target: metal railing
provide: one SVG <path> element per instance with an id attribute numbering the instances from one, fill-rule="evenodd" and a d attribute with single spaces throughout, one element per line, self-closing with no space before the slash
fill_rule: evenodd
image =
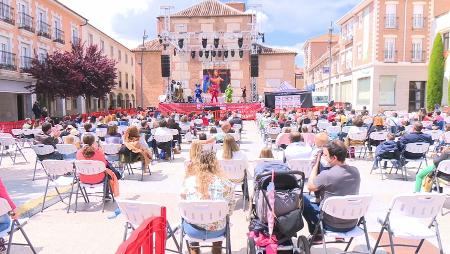
<path id="1" fill-rule="evenodd" d="M 50 29 L 50 25 L 43 21 L 38 21 L 37 24 L 37 35 L 40 36 L 50 39 L 51 39 Z"/>
<path id="2" fill-rule="evenodd" d="M 389 14 L 385 16 L 385 28 L 394 29 L 398 28 L 398 18 L 397 16 L 392 14 Z"/>
<path id="3" fill-rule="evenodd" d="M 19 23 L 18 27 L 19 29 L 23 29 L 34 33 L 33 21 L 33 17 L 32 17 L 26 13 L 22 12 L 19 12 Z"/>
<path id="4" fill-rule="evenodd" d="M 16 54 L 6 51 L 0 51 L 0 69 L 11 70 L 15 71 L 16 69 L 17 71 L 16 58 Z"/>
<path id="5" fill-rule="evenodd" d="M 25 56 L 21 56 L 20 59 L 20 71 L 22 72 L 29 73 L 31 69 L 32 65 L 32 62 L 33 58 L 31 57 Z"/>
<path id="6" fill-rule="evenodd" d="M 425 51 L 412 50 L 411 53 L 411 62 L 416 63 L 421 63 L 425 62 Z"/>
<path id="7" fill-rule="evenodd" d="M 54 33 L 54 37 L 53 41 L 56 42 L 63 44 L 65 44 L 64 35 L 64 31 L 60 29 L 56 28 L 55 27 Z"/>
<path id="8" fill-rule="evenodd" d="M 389 63 L 396 63 L 397 61 L 397 50 L 384 50 L 384 62 Z"/>
<path id="9" fill-rule="evenodd" d="M 15 24 L 14 15 L 14 8 L 4 3 L 0 3 L 0 20 L 13 25 Z"/>
<path id="10" fill-rule="evenodd" d="M 425 19 L 423 15 L 421 14 L 413 14 L 412 21 L 412 25 L 413 29 L 420 29 L 424 28 Z"/>

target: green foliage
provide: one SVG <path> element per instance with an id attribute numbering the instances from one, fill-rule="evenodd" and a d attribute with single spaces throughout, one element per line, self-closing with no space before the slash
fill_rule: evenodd
<path id="1" fill-rule="evenodd" d="M 429 62 L 428 71 L 428 78 L 426 90 L 426 107 L 428 111 L 434 110 L 434 105 L 437 104 L 441 105 L 442 98 L 443 92 L 443 82 L 445 63 L 445 58 L 443 52 L 443 45 L 442 38 L 440 33 L 438 33 L 434 41 L 432 50 Z"/>

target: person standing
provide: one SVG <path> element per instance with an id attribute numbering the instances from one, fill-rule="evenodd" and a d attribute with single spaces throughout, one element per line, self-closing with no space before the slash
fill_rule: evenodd
<path id="1" fill-rule="evenodd" d="M 35 101 L 33 105 L 32 110 L 35 116 L 35 119 L 39 120 L 42 114 L 42 111 L 38 101 Z"/>
<path id="2" fill-rule="evenodd" d="M 243 103 L 247 103 L 246 96 L 246 87 L 241 88 L 242 91 L 242 95 Z"/>

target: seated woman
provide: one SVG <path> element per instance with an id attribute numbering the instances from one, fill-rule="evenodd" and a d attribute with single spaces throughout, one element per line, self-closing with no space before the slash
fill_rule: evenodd
<path id="1" fill-rule="evenodd" d="M 247 156 L 241 151 L 240 150 L 233 136 L 229 134 L 224 135 L 224 140 L 222 149 L 217 152 L 217 158 L 220 160 L 233 160 L 231 159 L 238 160 L 243 160 L 247 162 Z"/>
<path id="2" fill-rule="evenodd" d="M 76 138 L 74 135 L 69 135 L 64 138 L 64 144 L 73 144 L 78 149 L 80 149 L 80 143 Z M 76 158 L 76 153 L 72 153 L 74 154 L 64 154 L 63 156 L 64 160 L 71 160 Z M 75 128 L 74 130 L 76 130 Z"/>
<path id="3" fill-rule="evenodd" d="M 287 127 L 287 128 L 285 127 L 281 133 L 279 133 L 275 140 L 275 143 L 277 147 L 282 147 L 280 148 L 285 149 L 290 143 L 290 136 L 291 128 Z"/>
<path id="4" fill-rule="evenodd" d="M 415 187 L 415 192 L 421 192 L 422 187 L 422 183 L 425 177 L 432 172 L 438 167 L 439 163 L 445 160 L 449 160 L 450 158 L 450 147 L 444 147 L 441 155 L 434 158 L 433 160 L 433 164 L 428 166 L 420 171 L 419 172 L 416 176 Z M 441 176 L 447 180 L 447 181 L 450 180 L 450 175 L 443 175 Z"/>
<path id="5" fill-rule="evenodd" d="M 315 134 L 311 132 L 312 128 L 308 125 L 302 125 L 301 128 L 301 134 L 303 138 L 305 143 L 310 146 L 314 146 L 313 145 L 315 142 Z"/>
<path id="6" fill-rule="evenodd" d="M 113 124 L 111 125 L 109 125 L 107 130 L 107 134 L 105 137 L 105 142 L 108 144 L 121 144 L 123 143 L 122 136 L 118 133 L 118 129 L 117 125 Z"/>
<path id="7" fill-rule="evenodd" d="M 151 162 L 152 155 L 151 151 L 145 141 L 142 139 L 136 126 L 131 126 L 125 131 L 124 136 L 124 145 L 119 153 L 127 156 L 132 156 L 137 155 L 143 163 L 144 172 L 150 172 L 148 167 Z M 133 159 L 132 157 L 127 159 Z"/>
<path id="8" fill-rule="evenodd" d="M 6 188 L 1 178 L 0 179 L 0 198 L 2 198 L 6 200 L 9 204 L 12 210 L 11 210 L 10 214 L 5 214 L 1 216 L 0 217 L 0 232 L 1 232 L 11 227 L 11 219 L 18 219 L 18 214 L 16 211 L 16 206 L 10 197 Z M 6 242 L 4 238 L 0 238 L 0 253 L 6 253 L 7 248 L 5 247 Z"/>
<path id="9" fill-rule="evenodd" d="M 109 163 L 106 159 L 105 155 L 102 150 L 95 145 L 95 136 L 90 133 L 86 133 L 83 137 L 83 142 L 85 146 L 77 152 L 76 157 L 77 160 L 94 160 L 103 162 L 107 168 L 111 170 L 114 174 L 117 179 L 121 179 L 121 174 L 113 167 Z M 96 184 L 100 183 L 104 181 L 105 173 L 100 173 L 95 175 L 80 175 L 80 181 L 84 183 Z"/>
<path id="10" fill-rule="evenodd" d="M 273 153 L 271 149 L 267 147 L 264 147 L 260 152 L 259 158 L 268 158 L 273 159 L 274 157 Z"/>
<path id="11" fill-rule="evenodd" d="M 228 202 L 229 210 L 229 215 L 233 212 L 235 203 L 234 194 L 234 187 L 232 183 L 223 178 L 215 154 L 210 152 L 202 152 L 197 163 L 193 164 L 193 170 L 187 172 L 182 187 L 181 198 L 187 200 L 224 200 Z M 222 220 L 210 224 L 192 225 L 185 221 L 183 225 L 185 232 L 190 236 L 202 239 L 215 238 L 223 235 L 225 232 L 226 220 Z M 212 253 L 215 254 L 221 253 L 222 242 L 213 242 Z M 195 242 L 190 242 L 190 253 L 200 253 L 199 247 L 192 247 L 199 244 Z"/>
<path id="12" fill-rule="evenodd" d="M 203 150 L 203 145 L 201 142 L 197 141 L 193 141 L 189 152 L 189 159 L 185 161 L 185 169 L 190 172 L 193 168 L 194 163 L 197 163 Z"/>

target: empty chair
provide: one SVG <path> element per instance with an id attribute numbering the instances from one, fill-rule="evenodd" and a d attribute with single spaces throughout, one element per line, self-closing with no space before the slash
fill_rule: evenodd
<path id="1" fill-rule="evenodd" d="M 312 166 L 311 167 L 312 160 L 310 159 L 290 159 L 287 163 L 291 171 L 299 171 L 304 173 L 305 174 L 305 178 L 309 178 Z"/>
<path id="2" fill-rule="evenodd" d="M 47 174 L 47 182 L 42 205 L 41 212 L 45 209 L 45 203 L 48 191 L 49 185 L 52 185 L 55 189 L 61 201 L 64 202 L 63 198 L 58 188 L 70 185 L 72 185 L 71 188 L 72 188 L 69 196 L 68 211 L 69 211 L 71 200 L 71 193 L 73 192 L 74 178 L 74 167 L 73 162 L 61 160 L 44 160 L 42 163 L 45 170 Z"/>
<path id="3" fill-rule="evenodd" d="M 95 132 L 97 137 L 101 139 L 102 140 L 104 140 L 105 136 L 106 138 L 107 132 L 107 128 L 97 128 Z"/>
<path id="4" fill-rule="evenodd" d="M 6 252 L 7 254 L 11 253 L 11 246 L 14 245 L 20 245 L 29 246 L 32 252 L 32 253 L 36 254 L 37 253 L 24 230 L 23 226 L 27 224 L 28 218 L 23 218 L 25 219 L 13 219 L 9 228 L 5 230 L 0 232 L 0 237 L 8 240 L 9 241 L 4 244 L 7 244 L 7 248 Z M 2 198 L 0 198 L 0 216 L 6 215 L 9 216 L 9 214 L 12 210 L 7 200 Z M 25 239 L 26 243 L 26 244 L 13 243 L 14 235 L 17 231 L 20 231 Z"/>
<path id="5" fill-rule="evenodd" d="M 331 123 L 326 120 L 319 120 L 317 123 L 317 129 L 320 131 L 326 130 L 330 125 L 331 127 Z"/>
<path id="6" fill-rule="evenodd" d="M 180 250 L 181 254 L 183 250 L 183 242 L 186 241 L 188 245 L 190 242 L 209 243 L 217 242 L 226 240 L 226 253 L 231 254 L 231 244 L 229 214 L 229 209 L 227 201 L 215 200 L 208 200 L 192 201 L 184 200 L 179 202 L 178 206 L 182 219 L 181 227 Z M 225 229 L 218 235 L 209 236 L 200 238 L 196 238 L 186 233 L 185 227 L 189 224 L 197 225 L 202 224 L 211 224 L 225 219 Z"/>
<path id="7" fill-rule="evenodd" d="M 122 146 L 121 144 L 108 144 L 104 143 L 102 144 L 101 145 L 102 149 L 107 159 L 110 163 L 114 163 L 119 161 L 119 152 Z"/>
<path id="8" fill-rule="evenodd" d="M 20 147 L 19 143 L 15 138 L 11 137 L 0 137 L 0 147 L 1 151 L 0 156 L 0 166 L 1 164 L 4 156 L 7 155 L 10 157 L 14 165 L 16 162 L 16 158 L 18 153 L 24 158 L 26 162 L 28 162 Z"/>
<path id="9" fill-rule="evenodd" d="M 76 154 L 78 150 L 76 146 L 73 144 L 56 144 L 56 148 L 58 152 L 58 153 L 62 154 L 64 159 L 67 160 L 75 160 Z"/>
<path id="10" fill-rule="evenodd" d="M 359 156 L 360 158 L 363 151 L 366 147 L 365 144 L 367 136 L 367 131 L 361 131 L 357 132 L 350 132 L 347 137 L 350 139 L 349 148 L 353 147 L 356 150 L 358 148 L 360 149 Z"/>
<path id="11" fill-rule="evenodd" d="M 433 238 L 436 237 L 440 253 L 443 254 L 443 250 L 437 221 L 436 217 L 441 210 L 446 198 L 446 196 L 442 194 L 430 193 L 418 193 L 414 194 L 408 194 L 395 196 L 392 201 L 385 218 L 377 218 L 382 227 L 373 250 L 374 254 L 378 247 L 390 247 L 391 254 L 395 254 L 395 246 L 413 247 L 416 248 L 415 253 L 419 253 L 421 247 L 425 239 Z M 419 245 L 394 244 L 393 237 L 405 238 L 409 239 L 420 240 Z M 379 245 L 382 236 L 384 231 L 387 231 L 389 238 L 389 245 Z M 434 230 L 430 227 L 433 226 Z"/>
<path id="12" fill-rule="evenodd" d="M 55 152 L 54 146 L 48 145 L 38 144 L 40 145 L 33 145 L 32 148 L 36 154 L 36 160 L 33 174 L 33 178 L 32 180 L 34 181 L 37 167 L 37 163 L 40 162 L 42 166 L 42 161 Z"/>

